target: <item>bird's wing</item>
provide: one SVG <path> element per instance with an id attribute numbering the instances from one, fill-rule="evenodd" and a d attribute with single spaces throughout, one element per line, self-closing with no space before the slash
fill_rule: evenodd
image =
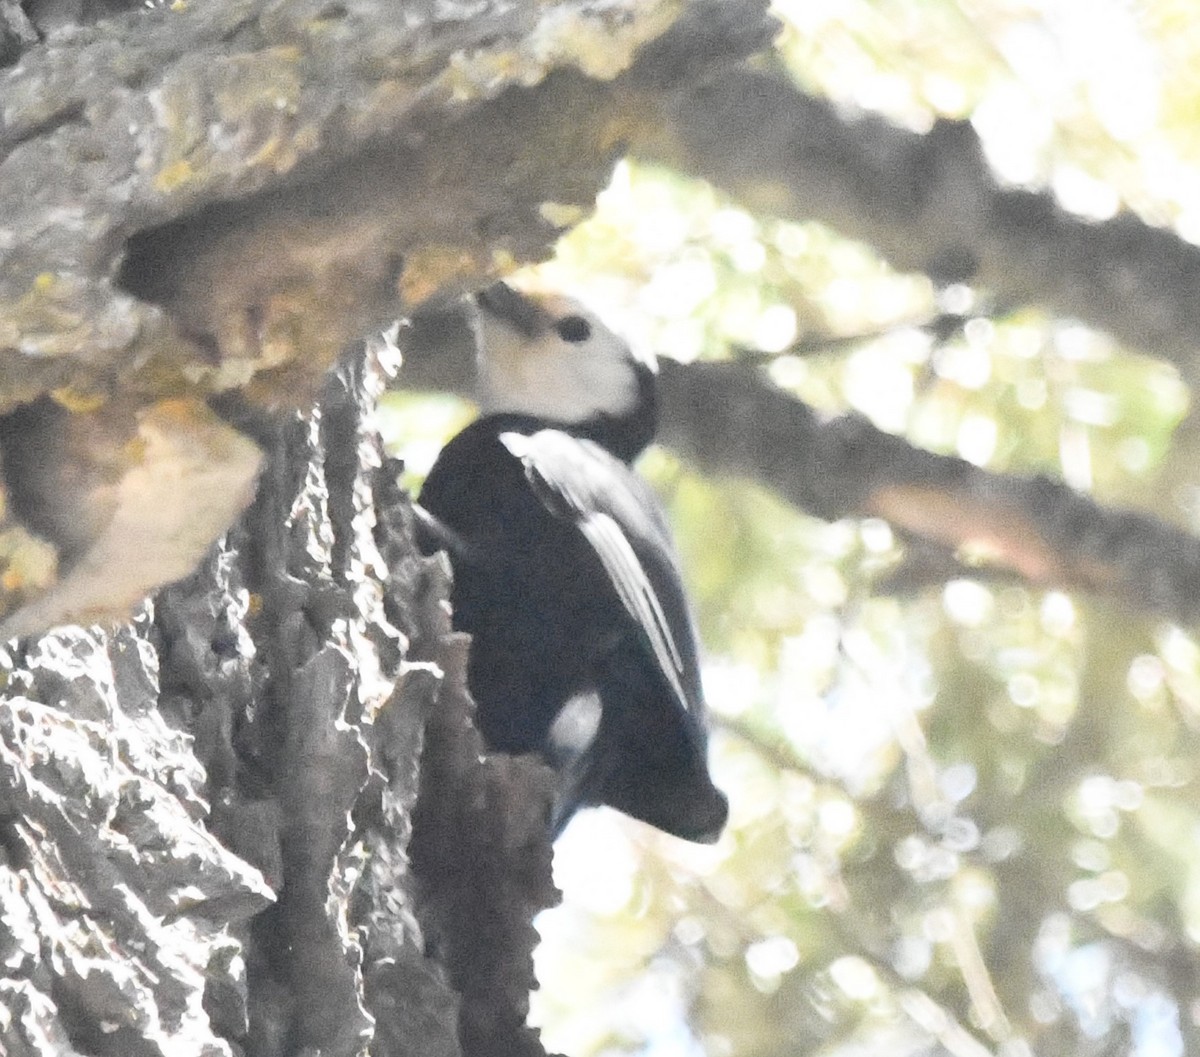
<path id="1" fill-rule="evenodd" d="M 658 665 L 684 712 L 696 713 L 701 703 L 696 643 L 673 549 L 657 500 L 644 481 L 624 464 L 597 445 L 549 428 L 530 435 L 514 432 L 500 434 L 501 443 L 523 464 L 532 489 L 552 515 L 574 523 L 601 561 L 623 606 L 645 635 Z"/>

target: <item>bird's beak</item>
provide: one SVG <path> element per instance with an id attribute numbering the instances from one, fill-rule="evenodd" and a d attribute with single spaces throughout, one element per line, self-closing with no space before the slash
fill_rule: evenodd
<path id="1" fill-rule="evenodd" d="M 549 319 L 548 314 L 537 301 L 502 282 L 498 282 L 475 294 L 476 303 L 482 311 L 506 323 L 519 333 L 529 338 L 536 338 L 546 330 Z"/>

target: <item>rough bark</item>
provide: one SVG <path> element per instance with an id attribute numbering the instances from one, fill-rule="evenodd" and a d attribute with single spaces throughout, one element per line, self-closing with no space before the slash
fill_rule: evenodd
<path id="1" fill-rule="evenodd" d="M 0 793 L 4 862 L 0 877 L 5 922 L 0 1047 L 9 1055 L 120 1054 L 447 1054 L 468 1053 L 541 1053 L 535 1035 L 523 1026 L 532 976 L 533 913 L 557 898 L 549 876 L 549 771 L 531 759 L 484 760 L 465 688 L 465 641 L 448 628 L 445 564 L 417 554 L 410 537 L 410 509 L 370 422 L 380 378 L 374 352 L 332 375 L 315 416 L 260 422 L 272 456 L 254 505 L 198 572 L 154 601 L 134 625 L 113 631 L 69 629 L 15 646 L 4 662 L 8 691 L 0 702 Z M 414 874 L 409 840 L 421 854 Z"/>
<path id="2" fill-rule="evenodd" d="M 241 0 L 150 9 L 108 0 L 36 0 L 0 8 L 0 401 L 6 520 L 0 526 L 6 635 L 32 633 L 64 619 L 104 619 L 210 550 L 198 572 L 159 595 L 131 628 L 61 632 L 15 644 L 4 666 L 9 691 L 0 700 L 0 842 L 5 923 L 0 1049 L 21 1054 L 540 1054 L 540 1043 L 524 1022 L 532 976 L 533 914 L 556 899 L 549 872 L 550 772 L 534 760 L 485 758 L 464 684 L 466 643 L 448 628 L 445 566 L 412 550 L 406 502 L 369 423 L 384 345 L 351 356 L 325 385 L 326 370 L 372 326 L 548 251 L 562 224 L 583 215 L 649 100 L 764 45 L 773 27 L 761 0 L 481 5 Z M 214 549 L 210 542 L 258 483 L 255 505 Z"/>
<path id="3" fill-rule="evenodd" d="M 468 13 L 448 4 L 408 3 L 401 9 L 372 0 L 325 6 L 306 0 L 240 0 L 130 11 L 49 39 L 0 75 L 0 364 L 5 370 L 4 408 L 63 386 L 103 398 L 115 384 L 155 392 L 249 386 L 267 403 L 306 402 L 343 345 L 427 298 L 516 262 L 544 256 L 560 229 L 548 216 L 579 217 L 603 185 L 621 140 L 631 135 L 648 101 L 767 44 L 773 28 L 760 0 L 636 3 L 484 4 Z"/>

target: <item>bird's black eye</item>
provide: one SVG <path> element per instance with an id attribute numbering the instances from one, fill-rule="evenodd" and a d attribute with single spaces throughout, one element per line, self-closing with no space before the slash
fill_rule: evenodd
<path id="1" fill-rule="evenodd" d="M 555 330 L 563 340 L 572 343 L 578 343 L 588 340 L 591 335 L 591 325 L 586 319 L 579 315 L 568 315 L 558 320 L 555 324 Z"/>

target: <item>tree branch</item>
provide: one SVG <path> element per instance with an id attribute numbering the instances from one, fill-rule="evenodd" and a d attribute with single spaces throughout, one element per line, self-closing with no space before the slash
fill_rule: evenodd
<path id="1" fill-rule="evenodd" d="M 702 177 L 759 213 L 799 220 L 817 219 L 876 248 L 899 269 L 923 271 L 941 281 L 968 281 L 983 286 L 1008 303 L 1039 305 L 1053 314 L 1077 318 L 1109 332 L 1127 344 L 1174 362 L 1189 378 L 1200 376 L 1196 351 L 1200 346 L 1200 249 L 1126 212 L 1099 224 L 1064 211 L 1050 195 L 1000 187 L 985 159 L 977 136 L 967 122 L 938 121 L 928 134 L 913 133 L 870 115 L 848 117 L 833 104 L 802 92 L 787 77 L 742 66 L 722 71 L 699 87 L 666 100 L 662 123 L 640 126 L 646 134 L 630 146 L 635 155 Z"/>
<path id="2" fill-rule="evenodd" d="M 484 280 L 501 264 L 543 257 L 562 228 L 555 221 L 588 208 L 607 179 L 617 143 L 630 135 L 654 97 L 766 45 L 775 28 L 763 1 L 611 4 L 585 0 L 516 4 L 468 19 L 453 5 L 407 4 L 402 18 L 393 5 L 367 0 L 325 5 L 308 0 L 245 0 L 136 10 L 50 39 L 0 75 L 0 365 L 5 375 L 0 410 L 62 386 L 106 395 L 116 378 L 137 370 L 140 387 L 225 389 L 266 371 L 260 400 L 304 406 L 316 392 L 320 375 L 347 343 L 437 292 Z"/>
<path id="3" fill-rule="evenodd" d="M 798 507 L 827 519 L 855 516 L 880 516 L 902 531 L 950 548 L 968 548 L 1035 585 L 1110 594 L 1135 608 L 1182 620 L 1194 620 L 1200 613 L 1200 539 L 1147 514 L 1105 506 L 1047 477 L 996 474 L 954 457 L 933 454 L 877 429 L 858 414 L 822 419 L 813 409 L 769 384 L 759 373 L 728 362 L 682 364 L 660 360 L 661 442 L 706 471 L 745 476 L 764 484 Z"/>

